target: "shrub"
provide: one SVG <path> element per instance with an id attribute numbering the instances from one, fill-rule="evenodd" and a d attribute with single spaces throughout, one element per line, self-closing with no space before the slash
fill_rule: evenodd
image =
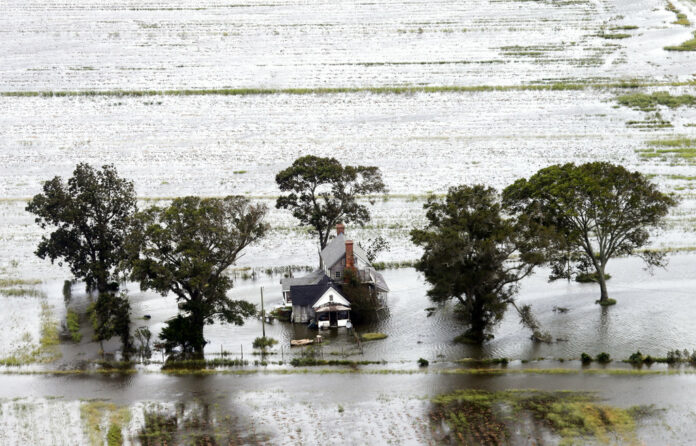
<path id="1" fill-rule="evenodd" d="M 429 361 L 423 358 L 419 358 L 417 362 L 418 362 L 420 368 L 421 367 L 426 367 L 429 365 Z"/>
<path id="2" fill-rule="evenodd" d="M 276 339 L 268 337 L 257 337 L 253 342 L 253 348 L 264 350 L 278 343 Z"/>
<path id="3" fill-rule="evenodd" d="M 639 364 L 643 363 L 644 359 L 645 359 L 641 352 L 637 351 L 636 353 L 631 354 L 628 360 L 628 362 L 632 363 L 633 364 Z"/>
<path id="4" fill-rule="evenodd" d="M 600 352 L 596 357 L 597 362 L 604 364 L 611 362 L 611 358 L 609 354 L 605 352 Z"/>
<path id="5" fill-rule="evenodd" d="M 584 352 L 581 355 L 581 362 L 584 364 L 588 364 L 592 362 L 592 358 L 591 356 Z"/>

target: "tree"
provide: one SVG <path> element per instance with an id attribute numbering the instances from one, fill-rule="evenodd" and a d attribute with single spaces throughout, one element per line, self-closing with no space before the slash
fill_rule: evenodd
<path id="1" fill-rule="evenodd" d="M 443 202 L 431 197 L 425 205 L 428 223 L 425 228 L 411 230 L 412 242 L 424 249 L 423 255 L 416 265 L 417 270 L 423 272 L 431 287 L 427 294 L 435 302 L 444 302 L 454 298 L 458 303 L 457 310 L 469 327 L 461 339 L 475 343 L 480 343 L 492 337 L 490 330 L 503 316 L 508 305 L 513 305 L 521 314 L 523 323 L 532 322 L 533 326 L 527 324 L 535 333 L 536 339 L 545 340 L 546 336 L 540 332 L 538 324 L 531 316 L 528 306 L 519 310 L 514 301 L 520 280 L 532 273 L 533 269 L 544 260 L 539 248 L 544 246 L 545 239 L 526 218 L 504 217 L 499 195 L 494 189 L 480 185 L 451 187 Z"/>
<path id="2" fill-rule="evenodd" d="M 237 196 L 229 196 L 222 199 L 192 197 L 176 198 L 167 208 L 152 207 L 136 216 L 134 230 L 129 242 L 131 253 L 129 263 L 132 278 L 140 283 L 141 289 L 146 290 L 152 289 L 164 295 L 172 292 L 178 301 L 180 314 L 167 325 L 160 335 L 169 350 L 179 345 L 184 352 L 202 356 L 206 342 L 203 335 L 204 326 L 217 320 L 242 326 L 245 317 L 255 314 L 255 306 L 243 300 L 231 300 L 226 294 L 233 284 L 231 278 L 224 273 L 240 256 L 243 249 L 260 239 L 269 228 L 263 221 L 267 210 L 265 205 L 253 205 L 247 199 Z"/>
<path id="3" fill-rule="evenodd" d="M 367 259 L 370 263 L 373 263 L 381 252 L 388 251 L 390 248 L 390 244 L 384 237 L 380 235 L 373 239 L 371 238 L 366 241 L 365 246 L 360 245 L 366 253 Z"/>
<path id="4" fill-rule="evenodd" d="M 332 228 L 338 223 L 357 223 L 361 225 L 370 220 L 370 215 L 367 207 L 358 203 L 359 196 L 369 194 L 384 193 L 386 189 L 379 168 L 372 166 L 343 166 L 335 159 L 309 155 L 297 158 L 291 166 L 276 175 L 276 182 L 282 192 L 290 192 L 277 198 L 276 208 L 289 209 L 302 225 L 312 227 L 318 236 L 321 250 L 326 246 Z"/>
<path id="5" fill-rule="evenodd" d="M 132 343 L 130 333 L 130 313 L 131 307 L 126 294 L 122 292 L 119 296 L 109 293 L 101 293 L 94 304 L 91 313 L 91 318 L 94 331 L 94 336 L 93 340 L 100 342 L 103 352 L 103 342 L 117 336 L 121 339 L 124 357 L 128 357 L 132 349 Z"/>
<path id="6" fill-rule="evenodd" d="M 594 268 L 601 292 L 599 303 L 605 305 L 613 303 L 608 297 L 605 268 L 611 258 L 636 253 L 641 256 L 649 267 L 665 265 L 665 255 L 651 251 L 635 252 L 648 244 L 650 234 L 647 230 L 661 225 L 670 208 L 677 204 L 676 199 L 659 191 L 657 187 L 639 172 L 630 172 L 623 167 L 604 162 L 593 162 L 577 166 L 571 163 L 544 168 L 527 180 L 521 179 L 505 189 L 503 195 L 505 204 L 513 211 L 523 213 L 532 220 L 545 227 L 554 235 L 547 254 L 547 261 L 552 267 L 551 280 L 570 277 Z"/>
<path id="7" fill-rule="evenodd" d="M 43 236 L 35 253 L 39 258 L 68 263 L 74 277 L 84 280 L 88 290 L 97 290 L 100 294 L 117 290 L 116 268 L 126 256 L 125 241 L 131 218 L 136 210 L 136 199 L 133 183 L 118 176 L 114 165 L 104 165 L 100 172 L 87 164 L 82 163 L 77 165 L 67 184 L 58 176 L 43 183 L 43 192 L 34 196 L 25 209 L 36 215 L 35 222 L 43 229 L 50 227 L 55 228 L 48 237 Z"/>

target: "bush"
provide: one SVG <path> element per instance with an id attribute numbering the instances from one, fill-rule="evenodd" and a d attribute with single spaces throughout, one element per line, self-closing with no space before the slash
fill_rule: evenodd
<path id="1" fill-rule="evenodd" d="M 426 367 L 429 365 L 429 361 L 423 358 L 419 358 L 417 362 L 418 362 L 420 368 L 421 367 Z"/>
<path id="2" fill-rule="evenodd" d="M 609 354 L 605 352 L 600 352 L 596 357 L 597 362 L 604 364 L 611 362 L 611 358 Z"/>
<path id="3" fill-rule="evenodd" d="M 273 338 L 267 337 L 257 337 L 253 342 L 253 348 L 264 350 L 278 343 L 278 341 Z"/>
<path id="4" fill-rule="evenodd" d="M 591 356 L 584 352 L 581 355 L 581 362 L 584 364 L 588 364 L 592 362 L 592 358 Z"/>
<path id="5" fill-rule="evenodd" d="M 597 272 L 588 273 L 581 273 L 576 275 L 575 281 L 579 283 L 598 283 L 599 281 Z M 611 274 L 605 274 L 605 280 L 611 279 Z"/>
<path id="6" fill-rule="evenodd" d="M 643 363 L 644 359 L 645 359 L 641 352 L 637 351 L 636 353 L 631 354 L 628 360 L 628 362 L 632 363 L 633 364 L 639 364 Z"/>

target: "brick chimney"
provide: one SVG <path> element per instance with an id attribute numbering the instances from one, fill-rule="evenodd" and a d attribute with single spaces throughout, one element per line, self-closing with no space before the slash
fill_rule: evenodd
<path id="1" fill-rule="evenodd" d="M 353 241 L 351 240 L 346 240 L 345 245 L 345 252 L 346 258 L 345 269 L 348 269 L 355 270 L 354 254 L 353 249 Z"/>
<path id="2" fill-rule="evenodd" d="M 345 233 L 345 225 L 342 223 L 338 223 L 336 226 L 336 234 L 337 236 Z"/>

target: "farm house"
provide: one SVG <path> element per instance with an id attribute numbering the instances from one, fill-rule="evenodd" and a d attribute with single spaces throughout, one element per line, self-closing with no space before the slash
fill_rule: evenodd
<path id="1" fill-rule="evenodd" d="M 315 323 L 319 328 L 334 327 L 344 327 L 350 318 L 351 303 L 342 293 L 342 288 L 345 277 L 345 271 L 349 269 L 356 272 L 360 280 L 380 302 L 385 302 L 388 294 L 389 288 L 381 273 L 375 270 L 363 249 L 345 236 L 345 226 L 339 223 L 336 228 L 336 235 L 320 253 L 321 267 L 306 276 L 295 278 L 285 278 L 281 280 L 284 306 L 292 307 L 291 321 L 295 323 Z"/>

